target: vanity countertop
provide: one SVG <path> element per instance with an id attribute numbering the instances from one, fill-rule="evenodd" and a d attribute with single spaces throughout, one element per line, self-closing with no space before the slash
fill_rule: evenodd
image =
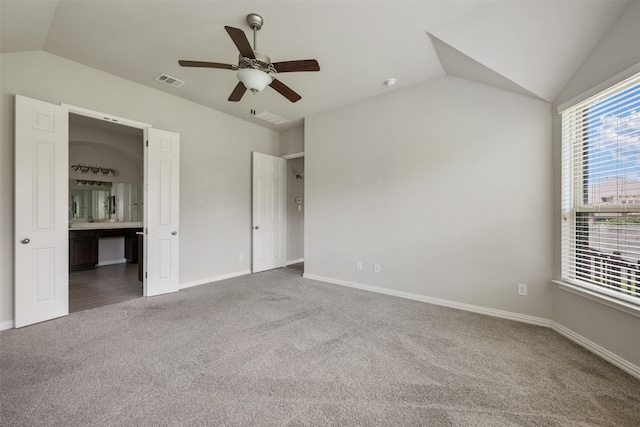
<path id="1" fill-rule="evenodd" d="M 83 222 L 78 222 L 76 223 L 69 223 L 69 229 L 71 230 L 78 229 L 87 230 L 104 229 L 139 228 L 143 227 L 143 222 Z"/>

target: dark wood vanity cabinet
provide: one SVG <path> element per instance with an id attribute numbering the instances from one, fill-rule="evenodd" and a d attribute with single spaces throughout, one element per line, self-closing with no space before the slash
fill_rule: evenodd
<path id="1" fill-rule="evenodd" d="M 138 239 L 135 232 L 141 231 L 141 228 L 111 228 L 107 229 L 85 230 L 69 230 L 69 271 L 74 271 L 95 268 L 98 261 L 98 240 L 101 238 L 116 237 L 124 237 L 125 251 L 125 257 L 128 263 L 138 263 Z"/>
<path id="2" fill-rule="evenodd" d="M 69 270 L 72 271 L 96 268 L 95 267 L 98 261 L 98 240 L 96 234 L 96 230 L 74 230 L 69 232 Z"/>

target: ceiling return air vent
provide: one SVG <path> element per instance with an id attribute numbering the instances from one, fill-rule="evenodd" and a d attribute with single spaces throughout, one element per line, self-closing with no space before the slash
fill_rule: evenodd
<path id="1" fill-rule="evenodd" d="M 177 88 L 186 83 L 174 77 L 161 73 L 154 79 L 157 81 L 164 83 L 173 87 Z"/>
<path id="2" fill-rule="evenodd" d="M 263 120 L 276 125 L 280 125 L 289 122 L 289 120 L 285 119 L 274 114 L 266 111 L 262 111 L 254 116 L 259 119 Z"/>

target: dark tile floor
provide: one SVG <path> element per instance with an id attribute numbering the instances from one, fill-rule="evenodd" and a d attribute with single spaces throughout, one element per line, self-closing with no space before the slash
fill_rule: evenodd
<path id="1" fill-rule="evenodd" d="M 89 270 L 69 272 L 69 313 L 75 312 L 121 302 L 142 296 L 142 283 L 138 281 L 138 265 L 125 263 L 97 267 L 97 268 Z"/>
<path id="2" fill-rule="evenodd" d="M 138 268 L 137 264 L 113 264 L 115 265 L 102 266 L 89 270 L 69 272 L 69 312 L 71 313 L 125 301 L 142 296 L 142 283 L 137 280 Z M 304 262 L 286 266 L 303 273 L 304 269 Z"/>
<path id="3" fill-rule="evenodd" d="M 290 268 L 298 270 L 302 272 L 304 272 L 304 262 L 299 262 L 301 263 L 292 264 L 287 266 L 287 268 Z"/>

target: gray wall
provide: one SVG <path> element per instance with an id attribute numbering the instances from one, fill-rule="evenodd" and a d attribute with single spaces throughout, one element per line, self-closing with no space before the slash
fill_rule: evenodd
<path id="1" fill-rule="evenodd" d="M 554 297 L 554 321 L 631 363 L 640 367 L 640 318 L 562 290 L 553 285 Z M 640 2 L 631 2 L 618 21 L 593 51 L 561 93 L 557 100 L 556 105 L 562 104 L 640 63 Z M 553 144 L 554 162 L 555 202 L 553 214 L 554 222 L 554 268 L 553 278 L 561 279 L 560 202 L 561 142 L 560 117 L 557 113 L 554 117 L 554 133 Z"/>
<path id="2" fill-rule="evenodd" d="M 296 179 L 296 172 L 304 175 L 304 157 L 287 160 L 286 166 L 287 172 L 286 205 L 287 214 L 286 217 L 286 239 L 287 243 L 286 250 L 286 262 L 304 259 L 304 221 L 305 209 L 304 186 L 304 179 Z M 295 201 L 296 196 L 302 198 L 301 210 L 298 210 L 298 205 Z"/>
<path id="3" fill-rule="evenodd" d="M 305 219 L 305 273 L 342 281 L 373 286 L 547 319 L 551 317 L 552 227 L 551 107 L 546 102 L 453 77 L 444 77 L 309 117 L 305 121 L 306 214 Z M 529 296 L 517 296 L 517 283 L 528 284 Z M 373 272 L 374 263 L 382 266 L 379 275 Z M 363 262 L 363 271 L 356 271 L 356 261 Z"/>
<path id="4" fill-rule="evenodd" d="M 547 279 L 560 279 L 560 144 L 559 117 L 551 105 L 458 79 L 447 77 L 309 117 L 305 121 L 306 184 L 305 273 L 347 283 L 375 286 L 549 319 L 550 324 L 593 350 L 624 363 L 640 367 L 640 318 L 560 289 Z M 632 2 L 564 89 L 553 106 L 563 103 L 640 63 L 640 2 Z M 517 297 L 514 290 L 517 282 L 529 284 L 529 297 Z M 373 263 L 381 264 L 381 274 L 372 273 Z M 363 261 L 363 272 L 355 271 L 355 261 Z"/>
<path id="5" fill-rule="evenodd" d="M 304 189 L 304 180 L 295 180 L 294 168 L 304 173 L 304 159 L 301 158 L 287 160 L 287 187 L 286 206 L 287 212 L 286 223 L 286 262 L 304 259 L 304 220 L 305 210 Z M 282 132 L 280 140 L 281 146 L 280 156 L 304 153 L 304 126 Z M 297 204 L 295 204 L 295 197 L 303 197 L 302 211 L 298 211 Z"/>
<path id="6" fill-rule="evenodd" d="M 251 239 L 251 151 L 257 151 L 273 155 L 280 155 L 278 133 L 179 98 L 43 52 L 25 52 L 1 55 L 0 142 L 0 197 L 3 201 L 0 210 L 0 326 L 5 326 L 13 321 L 13 175 L 13 137 L 14 95 L 19 94 L 56 104 L 62 102 L 150 124 L 157 128 L 178 132 L 181 136 L 180 215 L 181 224 L 180 259 L 180 284 L 187 285 L 201 283 L 223 276 L 249 271 Z M 239 253 L 244 253 L 244 260 L 239 262 Z"/>
<path id="7" fill-rule="evenodd" d="M 287 155 L 300 153 L 304 152 L 304 128 L 302 125 L 301 127 L 295 128 L 282 132 L 281 137 L 281 150 L 280 155 L 283 156 Z"/>

